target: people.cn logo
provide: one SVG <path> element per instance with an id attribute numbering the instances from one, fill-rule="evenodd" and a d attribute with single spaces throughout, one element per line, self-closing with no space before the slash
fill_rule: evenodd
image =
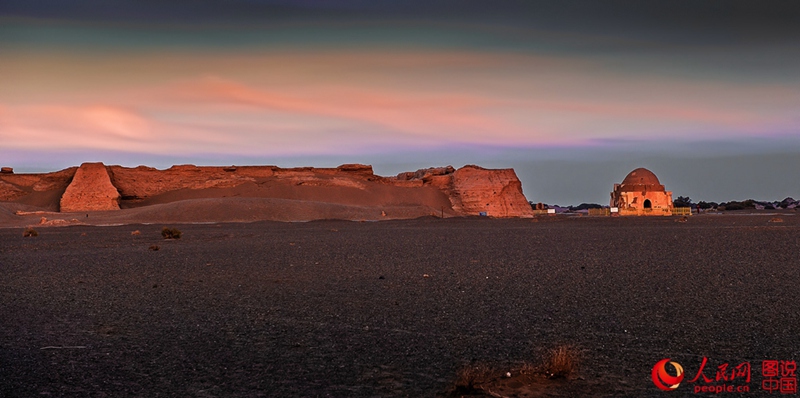
<path id="1" fill-rule="evenodd" d="M 666 391 L 671 391 L 676 389 L 680 384 L 684 377 L 684 372 L 682 366 L 676 362 L 670 362 L 669 358 L 663 359 L 655 364 L 652 371 L 652 382 L 660 389 Z M 675 376 L 669 374 L 666 369 L 666 363 L 670 363 L 675 369 L 677 373 Z"/>

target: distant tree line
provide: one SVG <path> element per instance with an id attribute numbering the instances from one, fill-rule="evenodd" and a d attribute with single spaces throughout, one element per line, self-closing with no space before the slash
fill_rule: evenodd
<path id="1" fill-rule="evenodd" d="M 742 201 L 733 201 L 717 203 L 701 201 L 695 204 L 692 201 L 689 197 L 680 196 L 672 202 L 675 207 L 698 207 L 703 210 L 710 209 L 716 209 L 721 211 L 730 210 L 738 210 L 762 208 L 767 210 L 782 209 L 797 207 L 800 203 L 792 198 L 788 197 L 781 201 L 768 202 L 749 199 Z"/>
<path id="2" fill-rule="evenodd" d="M 748 199 L 743 201 L 713 202 L 700 201 L 695 204 L 690 197 L 678 196 L 678 198 L 673 200 L 673 207 L 684 207 L 699 208 L 703 210 L 714 209 L 721 211 L 729 210 L 762 209 L 768 210 L 794 208 L 800 208 L 800 202 L 790 197 L 786 198 L 780 202 L 776 201 L 771 202 L 761 201 L 757 201 L 753 199 Z M 594 203 L 582 203 L 576 206 L 572 205 L 564 207 L 556 205 L 550 205 L 542 203 L 528 202 L 534 210 L 538 210 L 556 208 L 565 209 L 569 211 L 578 211 L 590 209 L 605 208 L 606 206 Z"/>
<path id="3" fill-rule="evenodd" d="M 582 203 L 576 206 L 572 205 L 564 207 L 557 205 L 550 205 L 541 203 L 529 202 L 529 203 L 534 210 L 538 210 L 554 208 L 558 208 L 567 209 L 570 211 L 577 211 L 598 208 L 609 207 L 598 204 L 594 203 Z"/>

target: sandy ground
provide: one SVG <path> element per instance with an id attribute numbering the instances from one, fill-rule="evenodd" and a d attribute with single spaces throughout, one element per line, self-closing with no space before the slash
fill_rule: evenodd
<path id="1" fill-rule="evenodd" d="M 123 199 L 119 201 L 120 211 L 58 212 L 66 185 L 43 192 L 23 187 L 27 194 L 10 202 L 0 202 L 0 228 L 38 224 L 42 216 L 59 224 L 67 223 L 92 225 L 161 222 L 233 222 L 266 221 L 303 221 L 327 219 L 366 220 L 408 219 L 434 215 L 455 216 L 451 202 L 446 193 L 432 186 L 403 187 L 346 175 L 336 176 L 310 172 L 307 176 L 292 178 L 273 177 L 261 178 L 231 187 L 221 187 L 173 190 L 142 199 Z M 36 214 L 17 215 L 19 211 Z"/>
<path id="2" fill-rule="evenodd" d="M 368 204 L 364 205 L 321 202 L 310 200 L 258 197 L 189 198 L 174 202 L 152 203 L 139 207 L 110 211 L 72 212 L 63 212 L 42 211 L 42 208 L 27 206 L 15 203 L 0 202 L 0 227 L 13 227 L 36 226 L 44 222 L 50 225 L 104 225 L 146 223 L 181 223 L 226 222 L 280 221 L 289 222 L 336 219 L 360 221 L 364 220 L 375 221 L 379 220 L 410 219 L 427 216 L 451 217 L 455 216 L 453 210 L 434 201 L 423 203 Z M 213 190 L 200 190 L 204 192 Z"/>
<path id="3" fill-rule="evenodd" d="M 710 366 L 753 362 L 752 396 L 759 395 L 761 359 L 800 359 L 798 289 L 800 274 L 800 217 L 792 213 L 778 215 L 784 222 L 770 222 L 774 215 L 694 216 L 682 224 L 675 218 L 552 217 L 500 220 L 482 218 L 426 219 L 373 222 L 321 221 L 302 223 L 271 222 L 175 225 L 184 232 L 181 240 L 162 240 L 159 225 L 38 227 L 39 237 L 23 238 L 21 228 L 0 228 L 0 397 L 56 396 L 79 397 L 170 396 L 193 397 L 307 397 L 436 396 L 446 393 L 460 367 L 476 362 L 489 362 L 510 369 L 526 361 L 537 361 L 545 350 L 564 343 L 579 347 L 583 358 L 578 373 L 567 380 L 544 382 L 528 396 L 640 396 L 691 395 L 689 384 L 670 394 L 657 390 L 649 378 L 653 365 L 663 357 L 678 361 L 693 378 L 704 355 Z"/>

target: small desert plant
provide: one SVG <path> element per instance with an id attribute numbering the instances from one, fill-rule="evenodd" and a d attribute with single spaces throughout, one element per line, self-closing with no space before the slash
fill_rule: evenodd
<path id="1" fill-rule="evenodd" d="M 490 382 L 493 378 L 495 371 L 492 367 L 484 363 L 473 363 L 462 368 L 457 372 L 457 376 L 452 389 L 453 395 L 473 394 L 482 391 L 482 385 Z"/>
<path id="2" fill-rule="evenodd" d="M 548 378 L 565 378 L 569 376 L 577 370 L 579 359 L 579 352 L 574 346 L 568 345 L 561 345 L 549 351 L 548 355 L 545 359 L 542 370 Z"/>
<path id="3" fill-rule="evenodd" d="M 540 374 L 541 370 L 541 367 L 536 365 L 531 362 L 526 361 L 519 367 L 518 372 L 521 374 L 525 375 L 529 375 Z"/>
<path id="4" fill-rule="evenodd" d="M 151 245 L 149 248 L 149 250 L 153 251 L 157 251 L 160 250 L 160 246 L 156 245 Z"/>
<path id="5" fill-rule="evenodd" d="M 166 239 L 180 239 L 181 235 L 181 231 L 176 228 L 174 228 L 164 227 L 161 233 L 165 240 Z"/>
<path id="6" fill-rule="evenodd" d="M 132 237 L 134 235 L 139 235 L 142 233 L 138 230 L 135 230 L 131 232 Z"/>
<path id="7" fill-rule="evenodd" d="M 34 229 L 30 227 L 27 227 L 23 232 L 23 237 L 36 237 L 38 236 L 38 232 Z"/>

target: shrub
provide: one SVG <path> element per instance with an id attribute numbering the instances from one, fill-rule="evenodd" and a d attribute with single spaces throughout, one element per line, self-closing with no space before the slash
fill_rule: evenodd
<path id="1" fill-rule="evenodd" d="M 702 209 L 707 209 L 714 208 L 718 206 L 717 203 L 713 202 L 709 202 L 702 201 L 698 202 L 698 206 Z"/>
<path id="2" fill-rule="evenodd" d="M 570 211 L 575 211 L 591 209 L 599 208 L 603 208 L 603 206 L 599 204 L 593 203 L 581 203 L 580 205 L 576 206 L 570 206 L 568 207 Z"/>
<path id="3" fill-rule="evenodd" d="M 745 209 L 745 206 L 740 202 L 730 202 L 719 206 L 718 209 L 725 211 L 737 210 L 741 210 Z"/>
<path id="4" fill-rule="evenodd" d="M 753 199 L 749 199 L 744 201 L 732 201 L 725 203 L 720 203 L 720 207 L 717 209 L 724 210 L 742 210 L 750 208 L 755 208 L 757 202 Z"/>
<path id="5" fill-rule="evenodd" d="M 34 229 L 30 227 L 27 227 L 23 232 L 23 237 L 36 237 L 38 236 L 38 232 Z"/>
<path id="6" fill-rule="evenodd" d="M 495 371 L 492 367 L 484 363 L 476 363 L 460 368 L 457 374 L 457 378 L 452 389 L 453 396 L 458 396 L 466 394 L 474 394 L 483 392 L 482 385 L 490 382 L 493 378 Z"/>
<path id="7" fill-rule="evenodd" d="M 687 197 L 679 196 L 678 198 L 673 201 L 673 206 L 676 207 L 692 207 L 692 202 L 690 198 L 691 197 Z"/>
<path id="8" fill-rule="evenodd" d="M 542 368 L 547 377 L 552 379 L 559 378 L 566 378 L 577 370 L 579 359 L 579 352 L 574 346 L 568 345 L 563 345 L 550 350 Z"/>
<path id="9" fill-rule="evenodd" d="M 176 228 L 174 228 L 164 227 L 161 233 L 165 240 L 166 239 L 180 239 L 182 232 Z"/>

